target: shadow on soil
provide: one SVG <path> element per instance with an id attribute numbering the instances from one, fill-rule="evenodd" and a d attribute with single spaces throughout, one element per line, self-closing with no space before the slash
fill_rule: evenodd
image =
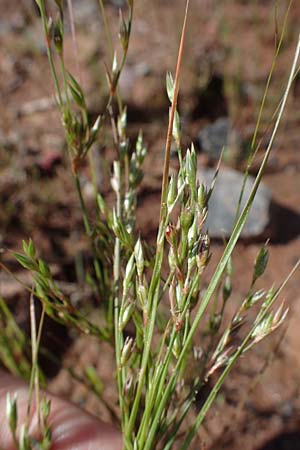
<path id="1" fill-rule="evenodd" d="M 268 442 L 258 449 L 259 450 L 300 450 L 300 433 L 298 432 L 290 432 L 288 433 L 283 433 L 277 436 Z"/>
<path id="2" fill-rule="evenodd" d="M 275 202 L 271 204 L 270 212 L 271 224 L 270 224 L 272 240 L 273 244 L 282 244 L 287 243 L 300 235 L 300 215 L 293 210 L 285 207 Z"/>

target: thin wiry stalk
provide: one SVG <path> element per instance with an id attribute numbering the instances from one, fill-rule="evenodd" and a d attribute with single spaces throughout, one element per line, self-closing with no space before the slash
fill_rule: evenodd
<path id="1" fill-rule="evenodd" d="M 38 360 L 37 337 L 36 324 L 35 305 L 35 301 L 32 294 L 30 297 L 30 312 L 31 334 L 32 356 L 32 366 L 34 373 L 34 386 L 36 401 L 38 416 L 38 428 L 41 433 L 41 422 L 40 411 L 39 404 L 40 406 L 39 383 L 39 377 L 37 368 Z"/>
<path id="2" fill-rule="evenodd" d="M 159 293 L 160 275 L 162 266 L 163 252 L 164 232 L 167 221 L 166 199 L 167 195 L 171 144 L 173 124 L 179 88 L 179 78 L 183 49 L 184 41 L 186 30 L 187 16 L 189 4 L 189 0 L 187 0 L 184 20 L 181 37 L 176 72 L 173 101 L 169 118 L 169 122 L 166 146 L 161 198 L 160 227 L 158 237 L 156 256 L 149 292 L 149 305 L 150 319 L 147 327 L 145 331 L 145 342 L 137 390 L 131 412 L 129 423 L 126 432 L 126 436 L 130 439 L 132 434 L 141 398 L 148 362 L 154 328 L 159 297 Z"/>
<path id="3" fill-rule="evenodd" d="M 156 376 L 153 377 L 152 387 L 149 391 L 149 398 L 145 406 L 145 410 L 141 422 L 141 436 L 139 439 L 139 443 L 141 449 L 146 442 L 145 441 L 148 437 L 148 428 L 149 424 L 150 416 L 159 404 L 164 392 L 165 384 L 168 371 L 172 354 L 172 349 L 177 332 L 173 329 L 172 335 L 171 335 L 167 351 L 164 360 L 158 365 Z M 199 277 L 196 276 L 190 289 L 186 300 L 185 305 L 188 305 L 191 296 L 193 292 L 199 281 Z M 185 308 L 182 313 L 183 317 L 186 312 Z M 162 345 L 161 350 L 162 352 Z"/>
<path id="4" fill-rule="evenodd" d="M 61 109 L 63 105 L 63 101 L 59 83 L 58 78 L 55 67 L 53 55 L 51 47 L 51 39 L 49 35 L 47 21 L 46 8 L 45 4 L 45 0 L 41 0 L 37 2 L 37 3 L 39 7 L 41 15 L 42 22 L 44 33 L 44 35 L 46 39 L 46 46 L 48 59 L 51 72 L 52 78 L 54 82 L 55 86 L 59 108 Z"/>
<path id="5" fill-rule="evenodd" d="M 42 432 L 41 427 L 40 407 L 39 378 L 38 355 L 40 344 L 41 337 L 43 328 L 45 315 L 45 310 L 43 306 L 39 324 L 38 333 L 36 331 L 36 322 L 35 311 L 34 298 L 33 293 L 30 296 L 30 313 L 31 335 L 32 357 L 32 365 L 29 388 L 28 405 L 27 403 L 26 428 L 28 434 L 29 427 L 30 413 L 33 394 L 33 391 L 35 391 L 36 401 L 36 405 L 38 417 L 38 426 L 39 432 Z"/>
<path id="6" fill-rule="evenodd" d="M 106 109 L 108 111 L 110 111 L 111 106 L 115 93 L 117 93 L 117 100 L 118 104 L 119 114 L 121 114 L 123 110 L 123 106 L 122 97 L 121 97 L 118 84 L 119 84 L 119 80 L 127 60 L 128 50 L 128 44 L 127 47 L 123 52 L 121 61 L 116 78 L 114 83 L 115 87 L 115 91 L 110 93 L 107 104 Z M 112 41 L 111 34 L 110 32 L 106 15 L 102 0 L 99 0 L 100 10 L 105 24 L 106 24 L 105 28 L 106 32 L 106 37 L 110 48 L 110 44 Z M 134 8 L 134 2 L 133 0 L 130 8 L 129 8 L 128 31 L 128 41 L 130 40 L 132 25 L 133 16 Z M 114 58 L 114 51 L 113 53 L 112 61 Z"/>
<path id="7" fill-rule="evenodd" d="M 175 441 L 178 436 L 178 433 L 182 424 L 190 410 L 194 401 L 194 398 L 191 398 L 191 399 L 187 401 L 180 418 L 178 420 L 175 427 L 173 428 L 171 433 L 169 439 L 167 439 L 167 443 L 164 447 L 163 450 L 171 450 L 173 445 Z"/>
<path id="8" fill-rule="evenodd" d="M 54 81 L 56 93 L 57 94 L 59 107 L 61 114 L 66 113 L 71 114 L 71 104 L 69 94 L 67 75 L 64 61 L 63 52 L 59 56 L 62 75 L 64 94 L 66 101 L 65 105 L 62 96 L 54 61 L 53 53 L 51 45 L 51 39 L 48 30 L 45 2 L 46 1 L 42 0 L 37 2 L 40 9 L 44 32 L 46 39 L 47 51 L 52 77 Z M 85 230 L 91 242 L 93 255 L 93 261 L 97 283 L 97 287 L 100 298 L 103 298 L 102 288 L 104 287 L 101 267 L 97 256 L 92 234 L 92 226 L 88 217 L 87 211 L 81 190 L 81 186 L 78 174 L 75 172 L 75 182 L 80 202 Z M 71 0 L 69 1 L 71 24 L 73 23 L 74 32 L 75 33 L 74 21 L 72 11 L 72 5 Z M 87 127 L 87 116 L 85 112 L 83 112 L 84 123 Z M 71 159 L 75 156 L 71 154 L 71 150 L 69 145 L 69 155 Z M 74 39 L 74 33 L 72 38 Z"/>
<path id="9" fill-rule="evenodd" d="M 164 162 L 163 175 L 161 196 L 160 217 L 160 222 L 165 221 L 166 212 L 167 208 L 166 203 L 168 187 L 169 170 L 170 162 L 170 158 L 173 126 L 179 91 L 179 78 L 181 67 L 184 43 L 185 39 L 187 22 L 187 18 L 189 6 L 189 0 L 187 0 L 183 25 L 178 55 L 175 78 L 174 85 L 174 92 L 173 99 L 170 111 L 166 143 L 165 150 Z"/>
<path id="10" fill-rule="evenodd" d="M 114 54 L 114 49 L 113 45 L 112 36 L 110 30 L 106 13 L 104 6 L 103 0 L 98 0 L 99 5 L 103 22 L 104 24 L 105 31 L 107 43 L 109 48 L 109 52 L 110 54 L 111 60 L 113 60 Z"/>
<path id="11" fill-rule="evenodd" d="M 106 12 L 104 7 L 103 0 L 98 0 L 99 5 L 100 9 L 101 15 L 104 25 L 106 40 L 108 45 L 111 62 L 112 63 L 114 56 L 114 50 L 112 37 L 110 29 Z M 118 106 L 118 107 L 120 115 L 123 109 L 123 104 L 122 97 L 120 93 L 120 89 L 118 85 L 116 91 Z"/>
<path id="12" fill-rule="evenodd" d="M 63 55 L 60 55 L 61 72 L 62 74 L 63 83 L 64 93 L 66 101 L 66 109 L 69 113 L 71 110 L 71 106 L 69 94 L 68 90 L 67 77 L 66 70 L 65 66 L 64 59 Z"/>
<path id="13" fill-rule="evenodd" d="M 258 118 L 256 122 L 255 130 L 253 136 L 251 143 L 250 149 L 250 153 L 248 157 L 247 164 L 244 176 L 242 187 L 240 192 L 236 210 L 234 220 L 234 225 L 235 225 L 239 215 L 243 196 L 250 169 L 260 146 L 258 145 L 255 147 L 259 130 L 261 124 L 262 116 L 265 106 L 266 101 L 268 96 L 269 89 L 271 82 L 276 66 L 277 61 L 282 45 L 286 30 L 288 17 L 294 0 L 290 0 L 284 19 L 282 30 L 275 54 L 273 58 L 271 68 L 268 77 L 264 92 L 259 111 Z"/>
<path id="14" fill-rule="evenodd" d="M 124 343 L 122 334 L 119 330 L 119 315 L 120 305 L 119 301 L 120 297 L 120 292 L 121 248 L 120 240 L 117 237 L 115 241 L 113 274 L 114 280 L 114 289 L 113 293 L 114 305 L 114 323 L 115 345 L 115 352 L 117 371 L 117 380 L 118 384 L 119 400 L 121 412 L 122 429 L 124 433 L 127 422 L 127 415 L 125 414 L 123 389 L 124 385 L 124 372 L 121 367 L 121 350 Z M 115 174 L 117 185 L 117 206 L 116 213 L 118 218 L 121 219 L 122 210 L 121 187 L 121 169 L 120 164 L 116 164 Z"/>
<path id="15" fill-rule="evenodd" d="M 75 59 L 77 75 L 80 81 L 80 84 L 82 84 L 81 79 L 81 75 L 79 63 L 78 45 L 77 41 L 75 25 L 73 7 L 72 0 L 67 0 L 68 2 L 68 7 L 70 22 L 72 40 L 73 44 L 74 54 L 74 59 Z"/>
<path id="16" fill-rule="evenodd" d="M 101 267 L 98 258 L 96 254 L 96 250 L 95 245 L 92 234 L 92 226 L 89 219 L 87 209 L 83 198 L 80 179 L 77 173 L 75 176 L 75 182 L 80 204 L 83 220 L 85 231 L 87 235 L 90 240 L 93 254 L 93 262 L 96 278 L 98 282 L 97 287 L 100 297 L 100 298 L 104 298 L 103 297 L 102 287 L 104 287 L 103 282 L 103 277 Z"/>
<path id="17" fill-rule="evenodd" d="M 290 1 L 285 14 L 283 23 L 282 30 L 275 54 L 273 58 L 271 68 L 268 77 L 263 96 L 259 111 L 258 118 L 256 124 L 255 129 L 251 143 L 251 149 L 254 149 L 257 138 L 258 133 L 262 118 L 262 116 L 267 98 L 268 93 L 271 82 L 276 65 L 277 61 L 282 45 L 286 30 L 288 17 L 294 0 L 290 0 Z"/>

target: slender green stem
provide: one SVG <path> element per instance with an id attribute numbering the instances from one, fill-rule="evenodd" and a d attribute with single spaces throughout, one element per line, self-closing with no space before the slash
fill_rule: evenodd
<path id="1" fill-rule="evenodd" d="M 91 150 L 88 154 L 90 171 L 91 173 L 91 179 L 93 187 L 94 195 L 96 201 L 97 198 L 98 191 L 97 186 L 97 178 L 96 173 L 94 160 L 92 151 Z"/>
<path id="2" fill-rule="evenodd" d="M 98 282 L 97 286 L 99 293 L 101 299 L 103 295 L 104 284 L 102 272 L 100 264 L 98 259 L 94 241 L 92 234 L 92 227 L 90 221 L 88 217 L 87 209 L 84 201 L 81 188 L 80 179 L 78 173 L 75 176 L 75 182 L 78 195 L 80 203 L 85 231 L 91 243 L 93 255 L 93 260 L 94 268 L 96 276 Z"/>
<path id="3" fill-rule="evenodd" d="M 75 179 L 76 187 L 80 202 L 80 206 L 82 211 L 83 221 L 86 233 L 90 238 L 92 230 L 91 228 L 91 225 L 89 220 L 87 211 L 85 203 L 83 198 L 80 181 L 78 174 L 76 174 Z"/>
<path id="4" fill-rule="evenodd" d="M 182 263 L 186 260 L 188 248 L 188 233 L 184 230 L 182 230 L 181 245 L 180 263 Z"/>
<path id="5" fill-rule="evenodd" d="M 31 334 L 32 362 L 31 360 L 32 365 L 30 381 L 29 389 L 29 393 L 27 407 L 26 424 L 25 424 L 27 431 L 29 427 L 30 412 L 34 386 L 36 379 L 36 362 L 37 364 L 36 357 L 36 328 L 35 319 L 34 300 L 33 293 L 30 296 L 30 326 Z"/>
<path id="6" fill-rule="evenodd" d="M 147 426 L 149 426 L 149 422 L 151 414 L 159 405 L 160 400 L 162 399 L 165 385 L 165 383 L 172 354 L 172 350 L 175 338 L 176 338 L 177 332 L 175 328 L 173 328 L 167 353 L 163 362 L 159 367 L 157 374 L 154 378 L 152 382 L 152 386 L 142 419 L 141 424 L 142 429 L 141 433 L 141 437 L 139 441 L 140 448 L 144 448 L 145 441 L 147 437 Z M 199 275 L 194 277 L 192 285 L 184 302 L 185 306 L 182 312 L 183 318 L 187 313 L 190 301 L 195 289 L 199 282 Z"/>
<path id="7" fill-rule="evenodd" d="M 284 94 L 282 103 L 280 108 L 278 114 L 271 138 L 259 171 L 256 178 L 251 192 L 243 210 L 238 220 L 222 256 L 212 277 L 203 299 L 199 307 L 187 338 L 178 359 L 177 364 L 167 386 L 166 385 L 164 395 L 157 410 L 151 426 L 149 430 L 148 437 L 144 450 L 150 450 L 157 429 L 158 423 L 167 401 L 175 387 L 176 381 L 176 375 L 186 354 L 199 323 L 210 301 L 210 299 L 222 276 L 223 272 L 232 253 L 249 214 L 251 206 L 258 188 L 273 146 L 274 141 L 280 124 L 290 90 L 299 56 L 300 46 L 300 35 L 299 35 L 293 63 L 290 73 L 289 79 Z"/>
<path id="8" fill-rule="evenodd" d="M 39 386 L 40 381 L 39 377 L 38 356 L 42 334 L 44 324 L 45 314 L 45 308 L 43 304 L 38 331 L 36 340 L 35 357 L 36 358 L 35 379 L 36 401 L 36 405 L 38 413 L 38 420 L 39 428 L 41 428 L 40 407 L 39 408 L 40 402 L 40 384 Z"/>
<path id="9" fill-rule="evenodd" d="M 253 136 L 251 143 L 251 148 L 250 153 L 248 157 L 247 164 L 244 176 L 242 187 L 240 192 L 237 206 L 234 221 L 234 226 L 236 222 L 240 212 L 241 204 L 245 189 L 246 184 L 252 164 L 258 150 L 259 146 L 255 147 L 256 141 L 262 118 L 262 116 L 267 98 L 268 93 L 272 78 L 283 41 L 286 29 L 288 16 L 293 2 L 295 0 L 290 0 L 284 19 L 283 26 L 279 42 L 277 46 L 275 54 L 273 58 L 271 68 L 268 77 L 263 96 L 259 111 L 258 118 L 256 122 L 255 130 Z"/>
<path id="10" fill-rule="evenodd" d="M 66 70 L 64 60 L 63 55 L 60 55 L 60 62 L 62 75 L 64 91 L 66 100 L 66 102 L 67 109 L 70 113 L 71 109 L 70 100 L 69 96 L 68 87 Z"/>
<path id="11" fill-rule="evenodd" d="M 160 272 L 161 272 L 163 256 L 163 250 L 161 246 L 158 246 L 156 256 L 149 292 L 148 301 L 149 302 L 148 311 L 151 315 L 145 331 L 144 348 L 141 366 L 138 379 L 138 385 L 128 425 L 126 432 L 126 436 L 131 440 L 134 427 L 140 403 L 142 393 L 144 386 L 144 382 L 148 365 L 152 339 L 155 324 L 157 308 L 159 296 Z"/>
<path id="12" fill-rule="evenodd" d="M 40 404 L 39 391 L 38 366 L 37 368 L 38 360 L 37 335 L 36 328 L 36 319 L 34 299 L 31 294 L 30 301 L 30 312 L 31 334 L 32 356 L 32 369 L 34 372 L 33 379 L 34 377 L 34 385 L 36 401 L 36 405 L 38 414 L 38 429 L 41 433 L 41 421 L 39 405 Z"/>
<path id="13" fill-rule="evenodd" d="M 179 48 L 178 55 L 175 78 L 174 85 L 174 90 L 173 99 L 170 111 L 169 117 L 169 121 L 166 141 L 164 162 L 163 175 L 161 196 L 160 217 L 160 221 L 164 220 L 167 213 L 167 205 L 166 203 L 168 191 L 168 182 L 169 174 L 170 158 L 173 126 L 178 97 L 179 89 L 179 78 L 181 67 L 186 30 L 187 23 L 187 19 L 189 4 L 189 0 L 186 1 L 186 6 Z"/>
<path id="14" fill-rule="evenodd" d="M 176 336 L 176 332 L 174 328 L 173 328 L 169 343 L 168 348 L 164 361 L 158 364 L 157 368 L 152 380 L 151 379 L 151 384 L 145 404 L 145 409 L 137 437 L 138 441 L 138 448 L 142 449 L 147 438 L 148 427 L 151 414 L 155 409 L 154 404 L 161 399 L 162 394 L 172 355 L 172 350 L 173 346 Z"/>
<path id="15" fill-rule="evenodd" d="M 46 12 L 45 1 L 41 0 L 38 4 L 40 10 L 43 28 L 46 41 L 47 54 L 51 72 L 52 78 L 54 82 L 55 86 L 56 93 L 58 98 L 58 104 L 60 108 L 61 109 L 63 105 L 63 101 L 62 97 L 59 83 L 58 78 L 55 67 L 53 55 L 51 47 L 51 38 L 49 34 L 48 26 L 47 21 L 47 16 Z"/>
<path id="16" fill-rule="evenodd" d="M 145 342 L 137 389 L 126 433 L 127 438 L 131 440 L 134 427 L 139 407 L 145 379 L 155 324 L 156 319 L 156 315 L 159 298 L 160 275 L 162 266 L 164 238 L 166 225 L 167 211 L 166 198 L 167 200 L 168 181 L 172 132 L 175 113 L 179 88 L 179 78 L 187 20 L 187 16 L 189 0 L 187 0 L 185 13 L 178 56 L 175 80 L 174 89 L 174 95 L 170 113 L 168 131 L 166 144 L 163 176 L 160 215 L 160 225 L 158 234 L 155 264 L 149 290 L 148 307 L 148 312 L 150 312 L 150 319 L 145 331 Z"/>
<path id="17" fill-rule="evenodd" d="M 39 377 L 38 358 L 38 354 L 40 343 L 44 322 L 45 314 L 45 310 L 43 306 L 38 331 L 36 334 L 36 324 L 35 311 L 34 298 L 33 293 L 31 293 L 30 300 L 30 312 L 31 334 L 32 358 L 32 366 L 29 387 L 29 393 L 27 407 L 27 412 L 25 425 L 27 432 L 29 428 L 30 414 L 31 404 L 33 395 L 33 391 L 35 388 L 36 402 L 36 406 L 38 414 L 38 428 L 41 432 L 41 425 L 40 410 L 39 406 L 40 402 L 39 389 Z"/>
<path id="18" fill-rule="evenodd" d="M 98 0 L 99 5 L 103 22 L 104 24 L 106 38 L 109 49 L 111 60 L 113 60 L 114 54 L 114 50 L 111 32 L 110 33 L 110 28 L 109 26 L 107 17 L 104 5 L 103 0 Z"/>
<path id="19" fill-rule="evenodd" d="M 69 16 L 71 29 L 71 33 L 73 45 L 75 64 L 76 62 L 76 67 L 77 75 L 81 83 L 81 76 L 79 62 L 78 51 L 78 47 L 77 42 L 75 25 L 73 8 L 72 1 L 73 0 L 67 0 L 68 6 Z"/>
<path id="20" fill-rule="evenodd" d="M 281 285 L 277 290 L 267 308 L 261 309 L 252 327 L 245 338 L 242 343 L 234 354 L 229 360 L 229 362 L 211 391 L 209 395 L 199 413 L 193 426 L 188 433 L 182 446 L 180 450 L 187 450 L 189 447 L 198 429 L 202 423 L 205 417 L 216 397 L 224 382 L 226 378 L 241 355 L 246 351 L 253 334 L 258 323 L 264 319 L 270 309 L 274 304 L 283 288 L 285 287 L 288 281 L 300 265 L 300 260 L 299 260 Z"/>
<path id="21" fill-rule="evenodd" d="M 284 37 L 286 31 L 287 21 L 290 11 L 292 5 L 294 0 L 290 0 L 288 7 L 285 14 L 282 30 L 279 42 L 277 46 L 276 51 L 274 57 L 272 61 L 272 65 L 270 70 L 265 88 L 262 101 L 260 107 L 255 129 L 251 143 L 251 149 L 253 150 L 255 145 L 262 117 L 263 112 L 272 78 L 276 65 L 277 61 L 282 45 Z"/>
<path id="22" fill-rule="evenodd" d="M 111 61 L 112 62 L 114 58 L 114 49 L 112 37 L 105 9 L 103 0 L 98 0 L 99 5 L 102 18 L 104 25 L 105 33 L 110 55 Z M 126 50 L 123 54 L 122 62 L 119 71 L 118 79 L 117 80 L 116 93 L 118 105 L 119 113 L 121 114 L 123 110 L 123 103 L 118 84 L 118 80 L 121 73 L 125 64 L 127 58 L 128 46 Z M 130 9 L 129 21 L 128 38 L 130 38 L 131 31 L 131 27 L 133 16 L 133 7 L 134 3 L 132 3 L 132 7 Z"/>
<path id="23" fill-rule="evenodd" d="M 114 280 L 114 324 L 115 346 L 115 352 L 117 371 L 117 378 L 119 397 L 119 401 L 121 412 L 122 427 L 123 433 L 125 428 L 127 420 L 127 416 L 125 412 L 124 394 L 123 390 L 124 386 L 124 371 L 121 367 L 121 353 L 124 342 L 123 341 L 123 334 L 119 330 L 119 314 L 120 306 L 119 302 L 120 294 L 120 273 L 121 251 L 121 245 L 120 240 L 116 237 L 115 241 L 113 274 Z M 115 166 L 115 174 L 117 186 L 117 192 L 116 213 L 119 220 L 122 214 L 121 182 L 121 166 L 119 162 Z"/>
<path id="24" fill-rule="evenodd" d="M 243 343 L 232 357 L 229 362 L 225 369 L 212 389 L 199 414 L 198 415 L 194 424 L 187 436 L 183 444 L 179 450 L 186 450 L 188 449 L 193 438 L 199 427 L 203 421 L 206 415 L 217 395 L 227 376 L 238 359 L 243 352 L 246 345 L 251 337 L 252 329 L 247 336 Z"/>
<path id="25" fill-rule="evenodd" d="M 166 439 L 167 443 L 163 448 L 163 450 L 171 450 L 174 443 L 178 436 L 178 433 L 180 428 L 192 405 L 194 401 L 194 397 L 191 397 L 186 403 L 181 415 L 177 421 L 175 427 L 174 426 Z"/>

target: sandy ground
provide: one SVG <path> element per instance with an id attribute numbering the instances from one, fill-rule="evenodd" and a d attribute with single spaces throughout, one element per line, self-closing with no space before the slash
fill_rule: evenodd
<path id="1" fill-rule="evenodd" d="M 4 251 L 4 261 L 15 271 L 16 266 L 7 250 L 20 247 L 21 239 L 32 236 L 44 258 L 48 260 L 60 278 L 71 285 L 74 281 L 74 256 L 87 248 L 73 184 L 63 152 L 64 141 L 60 124 L 53 102 L 53 89 L 49 74 L 40 27 L 30 0 L 0 0 L 0 89 L 2 101 L 0 116 L 1 179 L 0 184 L 0 235 Z M 183 119 L 183 141 L 197 140 L 197 133 L 207 122 L 228 113 L 246 140 L 254 130 L 259 102 L 274 53 L 274 33 L 275 25 L 273 1 L 255 2 L 194 0 L 191 6 L 179 105 Z M 282 297 L 290 308 L 287 324 L 263 344 L 240 362 L 201 431 L 194 448 L 218 449 L 271 450 L 287 448 L 294 450 L 300 448 L 300 410 L 299 395 L 300 375 L 299 330 L 300 309 L 299 302 L 300 270 L 284 290 Z M 138 222 L 144 236 L 153 241 L 157 225 L 155 213 L 159 206 L 159 190 L 167 114 L 167 102 L 164 90 L 165 72 L 174 68 L 183 9 L 182 0 L 137 2 L 131 49 L 121 83 L 122 92 L 128 107 L 130 133 L 135 136 L 139 128 L 143 128 L 149 151 L 139 205 Z M 278 285 L 290 271 L 300 255 L 300 209 L 299 176 L 300 169 L 299 92 L 297 82 L 286 111 L 264 181 L 271 191 L 279 213 L 271 218 L 270 262 L 263 281 L 264 286 Z M 108 60 L 101 22 L 94 13 L 93 1 L 88 8 L 75 1 L 78 33 L 80 71 L 93 114 L 101 109 L 105 79 L 102 73 L 103 61 Z M 72 365 L 75 360 L 79 370 L 86 364 L 95 364 L 106 384 L 105 398 L 115 410 L 116 395 L 112 375 L 115 366 L 109 349 L 97 343 L 87 344 L 87 338 L 67 339 L 62 331 L 63 366 Z M 300 15 L 295 1 L 288 22 L 286 38 L 271 87 L 263 120 L 263 130 L 280 98 L 292 59 Z M 72 399 L 107 420 L 112 420 L 112 414 L 83 388 L 77 386 L 63 369 L 50 382 L 51 391 Z M 233 306 L 239 302 L 249 283 L 254 259 L 262 242 L 239 243 L 233 257 L 235 274 Z M 22 290 L 12 282 L 2 278 L 2 293 L 9 293 L 9 301 L 16 306 L 19 323 L 27 323 Z M 203 93 L 210 79 L 222 79 L 223 87 L 207 100 Z M 66 39 L 66 50 L 69 67 L 75 70 L 72 43 L 68 32 Z M 281 2 L 278 11 L 278 29 L 280 33 L 287 2 Z M 213 267 L 222 251 L 221 243 L 213 243 Z M 109 3 L 108 10 L 113 23 L 117 23 L 118 9 Z M 200 153 L 198 161 L 202 164 L 207 161 Z M 52 163 L 56 156 L 58 163 L 52 171 Z M 55 334 L 49 324 L 48 335 Z M 279 435 L 278 441 L 267 442 Z M 104 192 L 108 189 L 104 178 Z"/>

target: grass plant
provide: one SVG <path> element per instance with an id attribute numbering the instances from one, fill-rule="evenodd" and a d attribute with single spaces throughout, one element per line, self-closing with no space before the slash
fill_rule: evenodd
<path id="1" fill-rule="evenodd" d="M 34 392 L 40 409 L 41 440 L 38 448 L 49 449 L 51 444 L 51 431 L 47 422 L 50 405 L 39 398 L 39 383 L 38 352 L 45 314 L 67 326 L 110 342 L 116 358 L 116 379 L 119 396 L 119 419 L 123 437 L 123 450 L 188 449 L 226 379 L 239 358 L 280 326 L 289 311 L 284 305 L 274 306 L 280 294 L 296 267 L 279 286 L 263 290 L 256 287 L 257 280 L 264 274 L 268 260 L 268 245 L 263 245 L 254 262 L 253 275 L 247 294 L 229 321 L 224 316 L 232 293 L 232 254 L 247 219 L 271 152 L 298 66 L 300 43 L 298 39 L 288 80 L 272 122 L 273 130 L 252 190 L 242 211 L 237 207 L 235 226 L 206 288 L 203 283 L 205 271 L 211 260 L 210 237 L 204 228 L 214 184 L 206 187 L 197 180 L 197 154 L 193 146 L 186 150 L 182 147 L 180 117 L 177 105 L 181 63 L 188 20 L 189 0 L 186 4 L 175 77 L 167 73 L 166 86 L 170 104 L 156 244 L 152 252 L 136 230 L 136 216 L 138 189 L 143 177 L 142 165 L 147 152 L 141 132 L 133 144 L 128 138 L 126 109 L 118 89 L 118 82 L 126 61 L 133 19 L 134 1 L 128 0 L 126 9 L 120 12 L 119 51 L 115 50 L 103 1 L 99 0 L 111 58 L 111 67 L 106 70 L 108 85 L 107 104 L 95 122 L 91 124 L 86 97 L 80 83 L 66 67 L 64 53 L 64 0 L 49 2 L 57 9 L 58 19 L 53 19 L 44 0 L 36 0 L 40 12 L 49 63 L 55 89 L 58 109 L 65 132 L 70 163 L 82 213 L 84 228 L 89 240 L 93 263 L 92 277 L 105 320 L 105 325 L 100 326 L 73 305 L 57 285 L 46 262 L 39 258 L 32 240 L 23 243 L 23 253 L 14 254 L 20 264 L 32 273 L 32 287 L 28 287 L 31 307 L 31 336 L 32 358 L 30 384 L 31 399 Z M 110 205 L 94 185 L 95 218 L 92 219 L 82 193 L 80 174 L 83 166 L 88 164 L 93 182 L 93 144 L 102 140 L 106 122 L 110 122 L 115 152 L 111 185 L 115 195 L 115 205 Z M 0 300 L 1 313 L 6 323 L 2 339 L 7 339 L 6 366 L 15 373 L 14 356 L 25 338 L 14 322 L 4 302 Z M 17 449 L 35 448 L 25 425 L 20 437 L 16 436 L 17 399 L 7 398 L 7 415 Z M 284 34 L 285 24 L 274 58 L 253 139 L 245 179 L 256 152 L 256 141 L 267 92 Z M 172 142 L 176 146 L 179 164 L 178 173 L 170 175 L 170 152 Z M 199 391 L 211 385 L 209 393 L 197 414 L 193 406 Z M 205 347 L 200 355 L 194 345 L 194 337 L 203 330 L 206 334 Z M 42 303 L 42 315 L 39 325 L 35 324 L 34 297 Z M 67 2 L 71 18 L 73 42 L 77 49 L 71 0 Z M 30 362 L 24 359 L 18 373 L 28 375 Z M 197 368 L 193 378 L 186 376 L 192 359 Z M 169 314 L 165 314 L 164 302 L 169 302 Z M 10 346 L 12 334 L 16 343 L 16 349 Z M 128 334 L 129 323 L 135 333 Z M 159 316 L 164 326 L 157 326 Z"/>

